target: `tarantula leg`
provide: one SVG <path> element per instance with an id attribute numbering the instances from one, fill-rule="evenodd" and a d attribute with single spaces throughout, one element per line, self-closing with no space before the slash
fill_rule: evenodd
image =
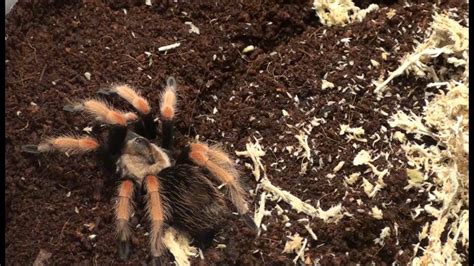
<path id="1" fill-rule="evenodd" d="M 125 126 L 127 125 L 127 117 L 128 115 L 109 106 L 105 103 L 101 101 L 97 100 L 87 100 L 82 103 L 85 111 L 92 115 L 96 116 L 96 118 L 108 124 L 114 125 Z"/>
<path id="2" fill-rule="evenodd" d="M 63 110 L 69 112 L 73 113 L 76 112 L 80 112 L 84 111 L 84 106 L 79 104 L 68 104 L 63 107 Z"/>
<path id="3" fill-rule="evenodd" d="M 156 126 L 155 126 L 149 102 L 145 98 L 140 95 L 138 91 L 134 89 L 127 85 L 117 85 L 108 90 L 104 90 L 98 91 L 102 94 L 111 95 L 118 95 L 129 103 L 140 113 L 141 122 L 136 124 L 138 132 L 149 139 L 154 139 L 157 134 Z"/>
<path id="4" fill-rule="evenodd" d="M 146 114 L 150 113 L 151 108 L 147 100 L 140 95 L 138 91 L 134 89 L 127 85 L 119 85 L 112 88 L 111 91 L 118 95 L 122 98 L 124 99 L 128 102 L 141 114 Z"/>
<path id="5" fill-rule="evenodd" d="M 118 249 L 119 257 L 124 260 L 127 259 L 130 249 L 130 245 L 129 240 L 131 235 L 131 231 L 129 223 L 130 218 L 133 211 L 133 204 L 132 202 L 134 190 L 134 184 L 132 180 L 124 180 L 119 186 L 118 190 L 118 194 L 117 201 L 115 206 L 116 226 L 116 230 L 118 241 Z"/>
<path id="6" fill-rule="evenodd" d="M 71 112 L 77 112 L 84 111 L 95 117 L 99 120 L 111 125 L 117 125 L 126 126 L 128 121 L 132 121 L 137 119 L 137 116 L 133 113 L 129 112 L 127 113 L 116 110 L 110 106 L 106 103 L 99 100 L 86 100 L 78 103 L 67 105 L 62 109 Z"/>
<path id="7" fill-rule="evenodd" d="M 107 152 L 111 154 L 111 155 L 115 155 L 119 154 L 122 148 L 126 138 L 127 134 L 127 127 L 119 125 L 114 125 L 109 129 L 108 133 L 107 144 L 107 149 L 106 147 Z"/>
<path id="8" fill-rule="evenodd" d="M 35 154 L 40 154 L 41 152 L 42 151 L 38 150 L 38 145 L 30 144 L 26 145 L 23 145 L 21 148 L 22 151 L 26 153 Z"/>
<path id="9" fill-rule="evenodd" d="M 100 145 L 96 139 L 88 137 L 59 136 L 61 137 L 51 138 L 37 145 L 25 145 L 21 147 L 24 152 L 35 154 L 55 151 L 66 152 L 73 154 L 84 153 L 94 151 L 98 149 Z"/>
<path id="10" fill-rule="evenodd" d="M 259 229 L 258 228 L 255 222 L 253 217 L 251 216 L 249 212 L 245 213 L 246 214 L 241 215 L 243 220 L 247 226 L 253 230 L 254 232 L 258 232 Z"/>
<path id="11" fill-rule="evenodd" d="M 116 95 L 116 92 L 111 89 L 106 89 L 102 88 L 104 89 L 99 89 L 97 92 L 97 94 L 101 95 L 108 96 Z"/>
<path id="12" fill-rule="evenodd" d="M 83 110 L 90 114 L 94 116 L 99 120 L 104 122 L 110 125 L 109 134 L 106 147 L 104 149 L 105 153 L 115 155 L 119 153 L 122 147 L 124 141 L 126 137 L 127 129 L 127 122 L 131 120 L 136 120 L 137 116 L 132 113 L 125 113 L 117 110 L 110 106 L 106 103 L 98 100 L 86 100 L 82 102 L 75 105 L 72 108 L 76 110 Z"/>
<path id="13" fill-rule="evenodd" d="M 153 175 L 149 175 L 145 177 L 144 183 L 147 197 L 147 212 L 150 223 L 151 230 L 150 235 L 150 249 L 152 254 L 158 261 L 163 252 L 164 246 L 162 241 L 163 233 L 163 226 L 165 218 L 165 211 L 163 206 L 163 202 L 160 193 L 160 185 L 159 181 L 157 177 Z"/>
<path id="14" fill-rule="evenodd" d="M 248 204 L 246 200 L 247 194 L 242 187 L 239 180 L 239 174 L 235 167 L 234 163 L 226 153 L 216 147 L 211 148 L 204 144 L 200 143 L 191 143 L 190 148 L 189 157 L 191 161 L 200 166 L 204 167 L 210 171 L 212 175 L 216 177 L 220 182 L 224 183 L 229 190 L 230 197 L 232 202 L 247 225 L 251 228 L 256 231 L 257 227 L 250 215 Z"/>
<path id="15" fill-rule="evenodd" d="M 176 92 L 176 80 L 172 77 L 167 78 L 167 85 L 164 91 L 161 95 L 160 106 L 160 111 L 162 119 L 162 147 L 166 149 L 171 150 L 173 145 L 174 123 L 174 118 L 176 110 L 176 103 L 177 99 Z"/>

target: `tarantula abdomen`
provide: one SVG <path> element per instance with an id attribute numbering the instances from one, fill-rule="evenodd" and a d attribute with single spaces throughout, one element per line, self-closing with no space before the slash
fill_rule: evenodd
<path id="1" fill-rule="evenodd" d="M 223 195 L 212 183 L 199 167 L 186 164 L 180 164 L 167 168 L 161 171 L 158 175 L 162 188 L 161 193 L 164 200 L 170 207 L 170 221 L 168 222 L 171 226 L 175 226 L 189 234 L 199 242 L 206 241 L 212 238 L 215 232 L 217 232 L 229 215 L 229 212 Z"/>

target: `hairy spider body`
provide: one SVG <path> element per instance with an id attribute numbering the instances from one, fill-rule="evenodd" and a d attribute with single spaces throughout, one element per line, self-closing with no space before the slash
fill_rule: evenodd
<path id="1" fill-rule="evenodd" d="M 118 183 L 115 211 L 119 256 L 125 260 L 129 253 L 129 242 L 132 232 L 129 221 L 135 207 L 134 196 L 144 195 L 150 227 L 150 250 L 153 257 L 158 258 L 163 254 L 164 248 L 162 238 L 165 226 L 173 226 L 188 234 L 201 244 L 210 242 L 228 215 L 229 211 L 224 199 L 224 194 L 215 187 L 216 184 L 224 184 L 228 189 L 231 201 L 242 216 L 247 225 L 256 231 L 256 226 L 250 215 L 246 193 L 241 186 L 235 164 L 225 152 L 217 147 L 211 147 L 203 143 L 192 143 L 182 150 L 177 160 L 172 159 L 174 120 L 176 109 L 176 83 L 174 78 L 168 78 L 166 87 L 161 96 L 160 108 L 162 129 L 161 147 L 154 143 L 157 133 L 150 105 L 146 99 L 140 96 L 138 92 L 126 85 L 118 85 L 106 90 L 100 90 L 99 93 L 108 96 L 116 95 L 130 103 L 138 112 L 138 114 L 116 110 L 105 102 L 98 100 L 86 100 L 64 107 L 64 110 L 72 112 L 86 112 L 107 125 L 108 133 L 105 138 L 66 136 L 51 138 L 37 145 L 23 145 L 24 152 L 37 153 L 56 151 L 74 153 L 97 152 L 100 164 L 104 166 L 108 175 L 112 173 Z M 127 128 L 132 123 L 134 131 Z"/>
<path id="2" fill-rule="evenodd" d="M 207 242 L 216 230 L 220 227 L 227 215 L 228 210 L 221 192 L 215 188 L 208 178 L 203 174 L 201 169 L 195 166 L 183 164 L 179 164 L 172 168 L 165 169 L 159 173 L 158 177 L 163 187 L 163 196 L 174 203 L 170 211 L 171 220 L 170 225 L 175 226 L 179 229 L 190 233 L 192 237 L 201 242 Z"/>

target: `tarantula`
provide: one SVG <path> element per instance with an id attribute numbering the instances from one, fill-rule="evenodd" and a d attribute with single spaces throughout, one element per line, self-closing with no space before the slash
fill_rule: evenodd
<path id="1" fill-rule="evenodd" d="M 93 137 L 62 136 L 47 139 L 39 144 L 23 146 L 23 151 L 36 154 L 54 151 L 65 152 L 69 154 L 91 152 L 97 152 L 99 165 L 103 166 L 108 174 L 113 174 L 118 182 L 117 198 L 115 208 L 116 230 L 118 241 L 118 253 L 121 259 L 126 259 L 130 251 L 129 243 L 131 232 L 129 221 L 134 208 L 133 198 L 139 188 L 146 201 L 146 209 L 150 224 L 150 248 L 153 258 L 158 260 L 165 250 L 162 241 L 164 226 L 173 226 L 191 235 L 194 240 L 201 242 L 212 240 L 228 211 L 224 198 L 224 194 L 215 187 L 216 182 L 226 184 L 231 201 L 247 225 L 257 231 L 256 225 L 250 215 L 246 192 L 242 188 L 234 162 L 219 146 L 209 146 L 201 142 L 194 142 L 185 147 L 179 152 L 173 152 L 173 136 L 177 97 L 176 92 L 176 80 L 172 77 L 168 77 L 165 90 L 161 94 L 160 107 L 162 131 L 161 148 L 154 141 L 158 135 L 150 105 L 146 99 L 136 90 L 127 85 L 115 85 L 110 88 L 99 90 L 98 93 L 106 97 L 118 96 L 131 104 L 138 113 L 118 111 L 104 101 L 96 99 L 84 100 L 74 104 L 66 105 L 63 109 L 70 112 L 85 112 L 93 116 L 101 122 L 106 124 L 108 135 Z M 173 159 L 172 153 L 178 154 L 176 160 Z M 129 129 L 130 124 L 135 130 Z"/>

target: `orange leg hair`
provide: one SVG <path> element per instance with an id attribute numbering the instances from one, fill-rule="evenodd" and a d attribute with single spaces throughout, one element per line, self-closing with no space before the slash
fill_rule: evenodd
<path id="1" fill-rule="evenodd" d="M 172 77 L 167 78 L 167 85 L 165 89 L 162 93 L 160 99 L 160 111 L 162 122 L 162 148 L 169 150 L 171 150 L 173 146 L 174 123 L 174 119 L 176 112 L 177 99 L 176 92 L 176 80 Z"/>
<path id="2" fill-rule="evenodd" d="M 165 89 L 162 93 L 161 95 L 160 106 L 160 112 L 163 119 L 167 120 L 171 120 L 174 118 L 176 110 L 176 104 L 177 100 L 176 93 L 176 82 L 174 78 L 170 77 L 167 81 L 167 85 Z"/>
<path id="3" fill-rule="evenodd" d="M 89 113 L 94 116 L 103 121 L 109 124 L 115 124 L 119 125 L 126 126 L 127 122 L 127 117 L 130 118 L 130 114 L 127 114 L 116 110 L 105 103 L 101 101 L 97 100 L 88 100 L 83 102 L 84 109 Z"/>
<path id="4" fill-rule="evenodd" d="M 145 185 L 147 196 L 147 213 L 151 224 L 150 241 L 150 246 L 151 252 L 154 257 L 159 257 L 162 255 L 164 246 L 162 242 L 163 232 L 163 225 L 165 218 L 165 212 L 162 199 L 160 195 L 160 184 L 157 176 L 150 175 L 145 178 Z"/>
<path id="5" fill-rule="evenodd" d="M 116 229 L 117 237 L 119 241 L 119 254 L 122 259 L 126 259 L 128 255 L 129 251 L 129 240 L 131 235 L 131 231 L 129 223 L 130 218 L 133 211 L 133 202 L 132 202 L 134 190 L 134 185 L 133 181 L 129 180 L 124 180 L 118 188 L 118 194 L 117 201 L 115 207 L 116 225 Z"/>
<path id="6" fill-rule="evenodd" d="M 60 136 L 55 138 L 51 138 L 42 143 L 39 144 L 37 148 L 39 152 L 48 152 L 56 150 L 58 151 L 71 153 L 75 154 L 79 153 L 83 153 L 97 150 L 99 148 L 99 144 L 97 140 L 93 138 L 89 137 Z"/>
<path id="7" fill-rule="evenodd" d="M 232 160 L 221 150 L 217 148 L 212 148 L 202 143 L 192 143 L 190 146 L 189 158 L 197 165 L 207 168 L 219 181 L 223 183 L 228 187 L 230 194 L 232 203 L 234 204 L 241 215 L 247 214 L 250 210 L 246 201 L 246 193 L 241 186 L 239 180 L 239 175 Z"/>
<path id="8" fill-rule="evenodd" d="M 149 113 L 151 109 L 149 104 L 147 100 L 140 95 L 138 91 L 134 89 L 127 85 L 119 85 L 112 88 L 112 91 L 116 93 L 121 97 L 131 104 L 137 110 L 142 114 L 147 114 Z"/>

